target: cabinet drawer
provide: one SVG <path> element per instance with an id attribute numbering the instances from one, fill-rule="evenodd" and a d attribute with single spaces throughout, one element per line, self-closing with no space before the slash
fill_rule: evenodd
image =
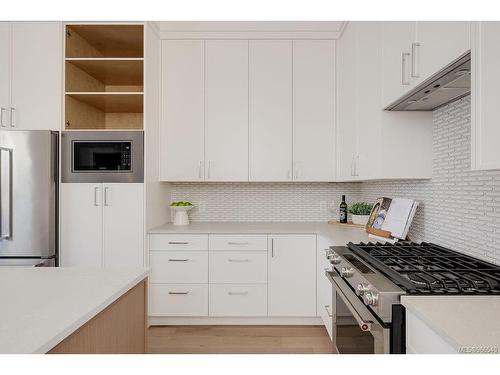
<path id="1" fill-rule="evenodd" d="M 165 234 L 152 234 L 149 238 L 149 247 L 150 251 L 161 250 L 198 250 L 196 251 L 204 250 L 208 250 L 208 235 L 195 235 L 173 234 L 163 235 Z"/>
<path id="2" fill-rule="evenodd" d="M 244 284 L 259 283 L 267 283 L 267 252 L 256 252 L 252 251 L 248 252 L 220 251 L 210 253 L 210 283 L 231 283 L 235 284 L 240 283 Z"/>
<path id="3" fill-rule="evenodd" d="M 169 251 L 167 252 L 154 252 L 150 253 L 150 262 L 151 272 L 150 279 L 152 283 L 158 282 L 161 283 L 208 283 L 208 252 L 190 251 Z"/>
<path id="4" fill-rule="evenodd" d="M 217 251 L 228 250 L 242 250 L 254 250 L 267 251 L 267 235 L 209 235 L 209 249 Z"/>
<path id="5" fill-rule="evenodd" d="M 184 284 L 150 284 L 150 316 L 207 316 L 208 312 L 208 285 Z"/>
<path id="6" fill-rule="evenodd" d="M 267 316 L 267 285 L 210 285 L 210 316 Z"/>

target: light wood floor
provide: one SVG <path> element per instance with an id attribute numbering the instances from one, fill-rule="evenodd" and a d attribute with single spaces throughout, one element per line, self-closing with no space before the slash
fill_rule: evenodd
<path id="1" fill-rule="evenodd" d="M 331 353 L 332 345 L 324 326 L 155 326 L 148 329 L 148 352 L 153 353 L 176 354 L 308 354 Z"/>

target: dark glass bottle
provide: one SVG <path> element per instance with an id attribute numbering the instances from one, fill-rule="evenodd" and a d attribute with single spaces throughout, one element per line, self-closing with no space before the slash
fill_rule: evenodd
<path id="1" fill-rule="evenodd" d="M 347 205 L 345 199 L 345 195 L 342 195 L 342 201 L 340 204 L 340 210 L 339 208 L 340 214 L 340 223 L 347 223 Z"/>

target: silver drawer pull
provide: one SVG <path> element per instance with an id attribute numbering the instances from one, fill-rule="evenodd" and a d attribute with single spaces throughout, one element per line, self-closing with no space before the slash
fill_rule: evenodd
<path id="1" fill-rule="evenodd" d="M 235 242 L 229 241 L 228 244 L 231 245 L 247 245 L 250 243 L 248 242 Z"/>
<path id="2" fill-rule="evenodd" d="M 168 259 L 169 262 L 185 262 L 189 261 L 189 259 Z"/>
<path id="3" fill-rule="evenodd" d="M 236 296 L 237 295 L 248 295 L 248 291 L 243 291 L 245 292 L 228 292 L 228 295 Z"/>
<path id="4" fill-rule="evenodd" d="M 228 259 L 228 262 L 233 262 L 244 263 L 249 262 L 249 259 Z"/>
<path id="5" fill-rule="evenodd" d="M 167 293 L 170 295 L 187 295 L 190 293 L 186 291 L 184 292 L 179 292 L 171 291 Z"/>
<path id="6" fill-rule="evenodd" d="M 330 307 L 330 305 L 326 305 L 324 306 L 327 313 L 329 317 L 333 317 L 333 315 L 329 309 Z"/>
<path id="7" fill-rule="evenodd" d="M 173 241 L 169 241 L 168 244 L 175 245 L 185 245 L 189 244 L 189 242 L 185 242 Z"/>

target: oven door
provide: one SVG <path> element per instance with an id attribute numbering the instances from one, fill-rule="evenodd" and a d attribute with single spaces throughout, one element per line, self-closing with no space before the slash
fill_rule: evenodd
<path id="1" fill-rule="evenodd" d="M 365 306 L 335 269 L 327 275 L 332 283 L 333 296 L 332 307 L 333 331 L 333 349 L 340 354 L 363 354 L 390 353 L 390 327 L 381 324 L 370 310 Z"/>

